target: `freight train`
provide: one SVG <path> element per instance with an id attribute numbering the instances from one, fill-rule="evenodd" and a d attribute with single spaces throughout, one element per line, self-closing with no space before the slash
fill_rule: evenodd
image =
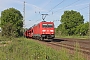
<path id="1" fill-rule="evenodd" d="M 49 22 L 43 21 L 31 27 L 27 30 L 24 32 L 24 36 L 28 38 L 38 39 L 39 40 L 50 39 L 54 39 L 55 37 L 54 23 L 53 22 Z"/>

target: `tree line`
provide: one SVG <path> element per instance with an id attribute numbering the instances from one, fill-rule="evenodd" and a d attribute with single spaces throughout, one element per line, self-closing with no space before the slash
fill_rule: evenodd
<path id="1" fill-rule="evenodd" d="M 74 35 L 83 36 L 88 35 L 89 31 L 89 22 L 84 23 L 84 21 L 83 14 L 82 16 L 79 12 L 71 10 L 72 11 L 64 11 L 64 13 L 61 17 L 61 21 L 60 19 L 61 24 L 57 27 L 56 32 L 57 33 L 59 33 L 59 35 L 71 36 Z"/>
<path id="2" fill-rule="evenodd" d="M 1 31 L 2 35 L 3 36 L 10 37 L 10 36 L 14 37 L 18 37 L 23 35 L 23 17 L 20 11 L 14 8 L 11 8 L 7 9 L 1 12 L 1 23 L 2 33 Z"/>

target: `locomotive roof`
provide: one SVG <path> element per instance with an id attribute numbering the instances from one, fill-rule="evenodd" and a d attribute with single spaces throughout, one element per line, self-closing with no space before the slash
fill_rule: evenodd
<path id="1" fill-rule="evenodd" d="M 51 22 L 43 21 L 39 23 L 44 23 L 44 22 L 48 23 L 52 22 L 50 21 Z"/>
<path id="2" fill-rule="evenodd" d="M 33 27 L 41 23 L 45 23 L 43 22 L 50 23 L 46 21 L 42 21 L 37 24 L 35 24 L 31 27 Z M 51 22 L 51 21 L 50 20 L 50 22 Z"/>
<path id="3" fill-rule="evenodd" d="M 47 21 L 43 21 L 41 22 L 45 22 Z"/>
<path id="4" fill-rule="evenodd" d="M 28 28 L 31 29 L 33 27 Z"/>

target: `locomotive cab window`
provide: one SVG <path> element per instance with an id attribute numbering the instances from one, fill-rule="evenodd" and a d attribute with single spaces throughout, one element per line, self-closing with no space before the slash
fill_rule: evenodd
<path id="1" fill-rule="evenodd" d="M 49 29 L 51 27 L 53 27 L 53 24 L 48 24 Z"/>
<path id="2" fill-rule="evenodd" d="M 49 28 L 53 27 L 53 24 L 42 24 L 42 27 L 45 28 Z"/>
<path id="3" fill-rule="evenodd" d="M 42 24 L 42 27 L 45 28 L 47 27 L 47 24 Z"/>

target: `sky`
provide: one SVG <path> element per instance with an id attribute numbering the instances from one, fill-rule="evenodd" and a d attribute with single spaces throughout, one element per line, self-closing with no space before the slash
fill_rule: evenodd
<path id="1" fill-rule="evenodd" d="M 48 14 L 45 19 L 45 21 L 50 21 L 54 22 L 56 28 L 57 27 L 60 25 L 60 21 L 62 14 L 63 16 L 64 11 L 70 10 L 74 10 L 75 11 L 80 12 L 81 16 L 82 14 L 84 18 L 84 22 L 88 22 L 89 20 L 89 8 L 90 0 L 4 0 L 0 0 L 0 15 L 1 13 L 1 12 L 5 10 L 5 9 L 12 8 L 12 7 L 20 11 L 23 16 L 24 12 L 23 14 L 24 5 L 24 1 L 25 1 L 25 26 L 23 27 L 28 28 L 29 28 L 33 26 L 34 24 L 38 24 L 39 22 L 43 21 L 42 18 L 42 14 Z"/>

